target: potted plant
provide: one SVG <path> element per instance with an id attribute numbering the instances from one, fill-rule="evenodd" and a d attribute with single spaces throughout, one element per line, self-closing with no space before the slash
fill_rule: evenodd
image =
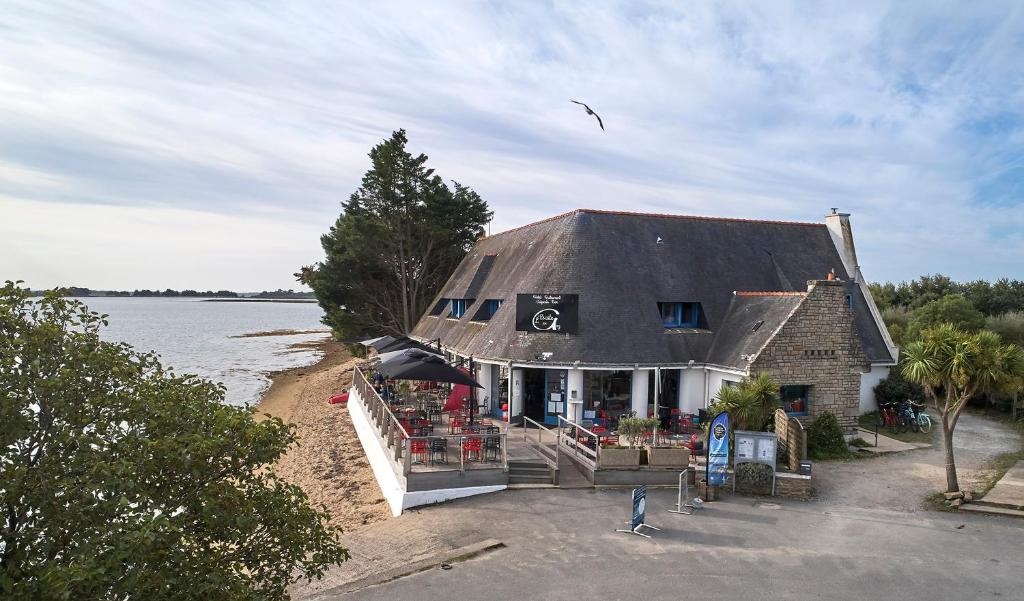
<path id="1" fill-rule="evenodd" d="M 646 447 L 647 453 L 648 465 L 662 467 L 674 467 L 683 468 L 689 466 L 690 454 L 690 449 L 682 446 L 662 445 L 657 444 L 657 438 L 655 438 L 652 444 Z"/>
<path id="2" fill-rule="evenodd" d="M 652 425 L 650 419 L 630 417 L 623 417 L 618 422 L 617 430 L 620 440 L 625 440 L 628 444 L 628 448 L 618 447 L 601 448 L 599 464 L 604 467 L 616 467 L 637 466 L 641 465 L 642 442 L 644 437 Z"/>

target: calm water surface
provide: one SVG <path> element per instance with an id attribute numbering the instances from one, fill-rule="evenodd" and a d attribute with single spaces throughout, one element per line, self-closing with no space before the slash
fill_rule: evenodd
<path id="1" fill-rule="evenodd" d="M 325 329 L 320 320 L 323 314 L 316 303 L 206 302 L 200 300 L 175 298 L 128 298 L 94 297 L 82 299 L 92 310 L 109 315 L 109 327 L 101 329 L 101 336 L 109 341 L 126 342 L 141 351 L 156 350 L 165 366 L 173 367 L 177 373 L 191 373 L 226 384 L 226 402 L 239 405 L 256 402 L 270 383 L 267 374 L 276 370 L 313 364 L 321 357 L 318 351 L 288 348 L 295 343 L 320 340 L 326 337 L 324 333 L 281 336 L 237 338 L 233 336 L 267 331 Z"/>

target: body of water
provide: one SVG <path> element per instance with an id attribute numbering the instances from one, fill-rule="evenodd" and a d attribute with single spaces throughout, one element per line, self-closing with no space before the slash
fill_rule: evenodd
<path id="1" fill-rule="evenodd" d="M 140 351 L 157 351 L 165 367 L 173 367 L 177 374 L 189 373 L 226 384 L 226 402 L 239 405 L 257 402 L 270 382 L 267 374 L 273 371 L 315 363 L 322 354 L 315 350 L 289 348 L 295 343 L 323 340 L 327 333 L 276 336 L 236 337 L 247 334 L 280 330 L 324 330 L 325 326 L 320 322 L 323 312 L 316 303 L 233 302 L 205 302 L 201 300 L 176 298 L 132 298 L 93 297 L 81 299 L 91 310 L 109 315 L 109 326 L 100 331 L 105 340 L 128 343 Z"/>

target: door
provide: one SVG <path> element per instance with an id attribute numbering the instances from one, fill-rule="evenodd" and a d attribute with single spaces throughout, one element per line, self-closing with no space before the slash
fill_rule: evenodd
<path id="1" fill-rule="evenodd" d="M 546 408 L 545 397 L 546 380 L 545 375 L 545 370 L 527 368 L 523 370 L 523 414 L 527 417 L 537 422 L 543 423 L 546 419 L 545 412 Z"/>
<path id="2" fill-rule="evenodd" d="M 566 409 L 567 370 L 553 370 L 549 369 L 544 371 L 545 375 L 545 392 L 544 396 L 545 404 L 545 409 L 544 422 L 547 424 L 558 424 L 558 416 L 566 416 Z"/>

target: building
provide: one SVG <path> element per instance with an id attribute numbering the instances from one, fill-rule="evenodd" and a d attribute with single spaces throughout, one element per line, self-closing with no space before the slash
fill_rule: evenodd
<path id="1" fill-rule="evenodd" d="M 525 416 L 539 422 L 557 423 L 559 415 L 574 421 L 632 411 L 648 415 L 676 408 L 692 414 L 707 406 L 721 387 L 733 385 L 748 375 L 766 371 L 780 383 L 785 410 L 807 420 L 828 409 L 849 429 L 860 413 L 874 406 L 872 389 L 896 361 L 899 355 L 871 298 L 857 260 L 848 214 L 833 211 L 820 224 L 614 212 L 580 209 L 479 240 L 448 280 L 429 311 L 415 326 L 413 337 L 441 343 L 448 353 L 474 359 L 486 409 L 498 416 L 506 404 L 513 423 Z"/>

